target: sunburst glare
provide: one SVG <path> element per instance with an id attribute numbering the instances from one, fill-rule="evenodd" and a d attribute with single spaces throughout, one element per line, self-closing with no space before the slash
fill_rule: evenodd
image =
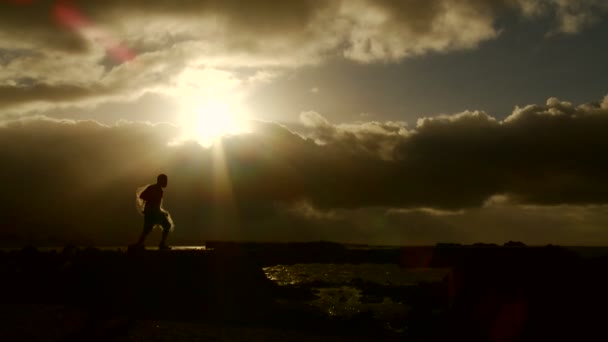
<path id="1" fill-rule="evenodd" d="M 190 69 L 182 73 L 176 80 L 177 86 L 174 91 L 174 95 L 179 99 L 181 106 L 179 121 L 182 132 L 177 141 L 193 140 L 205 147 L 211 146 L 224 136 L 244 133 L 248 131 L 248 114 L 246 108 L 242 105 L 243 95 L 242 82 L 229 72 L 208 68 L 204 69 Z"/>
<path id="2" fill-rule="evenodd" d="M 222 100 L 211 100 L 189 108 L 185 108 L 181 114 L 180 118 L 180 122 L 182 129 L 182 135 L 179 140 L 195 140 L 204 147 L 208 147 L 212 145 L 224 136 L 244 133 L 248 131 L 247 118 L 245 111 L 242 107 Z"/>

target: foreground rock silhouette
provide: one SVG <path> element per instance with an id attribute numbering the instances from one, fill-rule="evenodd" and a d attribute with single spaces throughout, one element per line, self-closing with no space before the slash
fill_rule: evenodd
<path id="1" fill-rule="evenodd" d="M 32 247 L 0 254 L 0 290 L 3 294 L 0 339 L 4 341 L 36 340 L 35 333 L 44 331 L 45 340 L 121 340 L 135 333 L 145 338 L 162 331 L 166 333 L 187 330 L 199 334 L 221 326 L 227 329 L 253 329 L 261 334 L 278 334 L 292 340 L 311 338 L 389 340 L 409 337 L 419 340 L 436 340 L 455 339 L 475 341 L 544 340 L 588 340 L 602 331 L 603 310 L 608 302 L 607 257 L 585 259 L 570 251 L 556 247 L 513 247 L 444 245 L 436 247 L 409 247 L 389 249 L 350 249 L 338 244 L 323 243 L 305 244 L 254 244 L 214 243 L 212 251 L 167 251 L 133 250 L 127 252 L 67 247 L 61 251 L 41 252 Z M 397 332 L 386 329 L 386 324 L 363 312 L 348 319 L 338 319 L 325 316 L 316 311 L 285 304 L 304 300 L 313 295 L 309 287 L 280 287 L 268 279 L 262 271 L 263 266 L 296 263 L 395 263 L 405 267 L 439 267 L 452 269 L 443 283 L 406 287 L 382 286 L 370 283 L 356 283 L 369 298 L 400 297 L 411 307 L 403 325 L 407 329 Z M 21 328 L 26 322 L 34 322 L 32 329 Z M 164 340 L 180 340 L 178 335 Z"/>

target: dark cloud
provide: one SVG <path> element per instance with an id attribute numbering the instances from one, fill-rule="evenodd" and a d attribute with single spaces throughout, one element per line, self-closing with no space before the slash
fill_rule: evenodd
<path id="1" fill-rule="evenodd" d="M 543 0 L 539 1 L 525 0 L 516 0 L 525 15 L 532 17 L 542 16 L 548 13 L 553 13 L 557 21 L 557 26 L 550 34 L 560 33 L 565 34 L 574 34 L 597 23 L 608 11 L 608 3 L 602 0 Z"/>
<path id="2" fill-rule="evenodd" d="M 37 46 L 44 47 L 50 46 L 67 52 L 74 53 L 86 51 L 87 44 L 77 34 L 61 28 L 56 21 L 54 15 L 54 10 L 58 2 L 49 0 L 25 2 L 11 1 L 0 1 L 0 27 L 3 47 L 8 47 L 19 46 L 28 48 Z"/>
<path id="3" fill-rule="evenodd" d="M 575 203 L 603 203 L 607 189 L 603 180 L 607 168 L 598 159 L 608 149 L 608 145 L 603 133 L 608 126 L 606 104 L 593 104 L 576 107 L 569 103 L 550 98 L 545 106 L 530 106 L 516 109 L 513 114 L 502 122 L 498 122 L 484 113 L 465 113 L 455 116 L 420 120 L 415 134 L 396 148 L 396 157 L 406 164 L 411 164 L 418 168 L 417 174 L 436 175 L 439 189 L 452 189 L 448 193 L 461 194 L 463 203 L 469 198 L 471 203 L 480 202 L 492 194 L 505 193 L 517 198 L 521 202 L 548 204 Z"/>
<path id="4" fill-rule="evenodd" d="M 166 95 L 152 92 L 146 92 L 141 96 L 132 101 L 108 101 L 89 108 L 68 107 L 45 111 L 45 115 L 52 118 L 60 119 L 83 120 L 94 120 L 107 125 L 112 125 L 120 121 L 148 122 L 159 123 L 163 122 L 177 124 L 180 107 L 173 98 Z"/>
<path id="5" fill-rule="evenodd" d="M 603 133 L 608 127 L 607 102 L 577 106 L 551 98 L 546 105 L 518 108 L 505 121 L 498 121 L 484 112 L 467 112 L 454 115 L 420 119 L 415 128 L 409 130 L 403 125 L 391 123 L 363 123 L 356 125 L 333 125 L 316 113 L 304 113 L 302 118 L 305 124 L 314 127 L 312 137 L 323 145 L 316 146 L 315 163 L 304 162 L 297 167 L 315 182 L 304 187 L 311 190 L 305 196 L 320 208 L 347 208 L 368 206 L 419 207 L 455 209 L 481 206 L 490 197 L 497 194 L 506 194 L 520 202 L 548 205 L 565 204 L 592 204 L 605 203 L 604 195 L 608 190 L 603 179 L 608 169 L 598 161 L 608 148 L 608 141 Z"/>
<path id="6" fill-rule="evenodd" d="M 27 103 L 28 104 L 39 102 L 66 102 L 78 100 L 84 98 L 102 96 L 107 93 L 107 90 L 98 88 L 90 88 L 68 84 L 59 85 L 37 84 L 30 85 L 10 86 L 0 86 L 0 109 Z"/>
<path id="7" fill-rule="evenodd" d="M 414 129 L 393 123 L 363 123 L 348 125 L 333 125 L 319 115 L 303 115 L 312 137 L 306 138 L 274 123 L 254 122 L 251 133 L 225 138 L 221 145 L 207 149 L 192 142 L 174 146 L 167 145 L 181 132 L 176 126 L 129 123 L 107 126 L 91 121 L 74 121 L 33 118 L 0 123 L 0 178 L 4 180 L 0 209 L 3 234 L 10 237 L 89 241 L 125 241 L 137 235 L 141 221 L 134 208 L 134 189 L 150 181 L 161 171 L 170 175 L 165 204 L 175 217 L 178 227 L 174 238 L 190 242 L 208 238 L 297 240 L 322 238 L 347 241 L 406 241 L 498 239 L 510 236 L 506 225 L 489 229 L 493 221 L 521 215 L 525 218 L 506 221 L 531 230 L 515 229 L 512 234 L 541 242 L 545 227 L 534 233 L 534 226 L 543 224 L 558 227 L 558 237 L 565 239 L 578 224 L 592 230 L 591 236 L 598 236 L 608 189 L 605 181 L 606 167 L 599 161 L 608 149 L 608 102 L 577 106 L 551 98 L 547 104 L 516 109 L 510 117 L 500 122 L 481 112 L 467 112 L 455 115 L 421 119 Z"/>

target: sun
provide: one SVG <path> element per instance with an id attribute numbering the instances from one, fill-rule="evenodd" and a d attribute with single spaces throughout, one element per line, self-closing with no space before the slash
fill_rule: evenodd
<path id="1" fill-rule="evenodd" d="M 182 130 L 181 140 L 194 140 L 204 147 L 209 147 L 225 136 L 230 135 L 242 134 L 248 131 L 247 123 L 248 121 L 244 108 L 228 101 L 215 99 L 217 100 L 208 100 L 203 103 L 192 106 L 183 110 L 180 119 Z"/>

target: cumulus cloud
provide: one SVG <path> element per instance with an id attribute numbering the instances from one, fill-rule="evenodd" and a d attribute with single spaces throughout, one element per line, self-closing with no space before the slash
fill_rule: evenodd
<path id="1" fill-rule="evenodd" d="M 309 133 L 311 138 L 315 139 L 318 144 L 324 145 L 328 144 L 335 148 L 338 147 L 348 153 L 365 154 L 374 157 L 379 157 L 383 159 L 391 159 L 394 148 L 398 141 L 408 134 L 407 125 L 405 122 L 394 122 L 390 121 L 386 122 L 359 122 L 351 124 L 343 124 L 333 125 L 327 119 L 317 112 L 311 111 L 300 113 L 300 120 L 305 127 L 312 129 Z"/>
<path id="2" fill-rule="evenodd" d="M 568 102 L 552 98 L 544 105 L 532 105 L 517 109 L 502 122 L 484 112 L 464 112 L 458 114 L 419 119 L 416 126 L 410 129 L 400 124 L 371 122 L 348 125 L 333 125 L 317 113 L 310 112 L 302 114 L 303 123 L 314 128 L 310 136 L 321 143 L 328 153 L 338 148 L 342 154 L 371 160 L 355 167 L 370 176 L 361 186 L 365 188 L 366 198 L 377 197 L 379 205 L 385 205 L 387 200 L 396 206 L 454 209 L 480 206 L 495 194 L 505 194 L 518 203 L 531 203 L 551 205 L 603 203 L 603 193 L 607 190 L 602 179 L 606 170 L 597 161 L 608 145 L 603 133 L 608 127 L 608 114 L 603 102 L 575 106 Z M 330 207 L 337 204 L 323 203 L 329 198 L 323 198 L 318 201 Z M 374 176 L 385 180 L 378 183 L 373 183 Z"/>
<path id="3" fill-rule="evenodd" d="M 33 118 L 4 121 L 0 124 L 0 178 L 5 180 L 0 206 L 3 234 L 9 237 L 37 236 L 48 240 L 70 238 L 90 241 L 126 240 L 137 235 L 141 223 L 133 207 L 133 192 L 136 187 L 149 182 L 161 171 L 170 175 L 166 205 L 177 221 L 176 238 L 185 241 L 214 238 L 271 239 L 331 239 L 383 241 L 409 236 L 410 241 L 449 240 L 472 240 L 507 237 L 507 227 L 501 234 L 482 233 L 496 219 L 531 228 L 540 225 L 560 227 L 563 240 L 576 222 L 590 231 L 589 236 L 603 236 L 598 230 L 606 204 L 606 167 L 599 162 L 607 149 L 608 112 L 604 101 L 577 106 L 552 98 L 545 104 L 518 108 L 502 122 L 483 112 L 466 112 L 454 115 L 420 119 L 411 129 L 403 123 L 362 122 L 349 124 L 334 124 L 316 112 L 303 113 L 302 118 L 309 131 L 298 134 L 278 124 L 267 122 L 251 122 L 251 133 L 224 138 L 222 144 L 208 149 L 193 143 L 168 146 L 181 133 L 178 127 L 166 124 L 156 125 L 124 122 L 109 126 L 92 121 L 77 121 Z M 548 231 L 539 228 L 538 233 L 529 233 L 538 240 Z M 588 219 L 586 209 L 595 214 Z"/>
<path id="4" fill-rule="evenodd" d="M 476 202 L 493 194 L 509 194 L 520 202 L 551 204 L 570 203 L 600 203 L 604 189 L 602 179 L 603 168 L 596 160 L 607 146 L 601 132 L 606 128 L 607 111 L 598 103 L 577 106 L 555 99 L 549 99 L 546 105 L 533 105 L 517 109 L 501 123 L 484 113 L 465 113 L 446 118 L 420 120 L 415 133 L 409 141 L 404 141 L 396 150 L 396 157 L 406 162 L 415 161 L 421 172 L 444 173 L 446 181 L 441 183 L 446 187 L 463 194 L 478 192 L 480 196 Z"/>

